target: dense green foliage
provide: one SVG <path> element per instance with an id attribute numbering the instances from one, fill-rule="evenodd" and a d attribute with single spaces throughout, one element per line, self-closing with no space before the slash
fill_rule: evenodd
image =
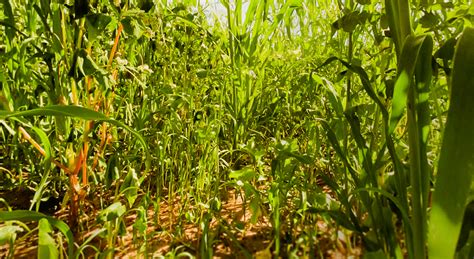
<path id="1" fill-rule="evenodd" d="M 0 245 L 7 244 L 10 257 L 24 232 L 38 236 L 38 257 L 97 255 L 110 258 L 121 249 L 132 249 L 145 256 L 154 254 L 153 241 L 164 231 L 171 237 L 167 254 L 211 258 L 222 241 L 241 257 L 255 254 L 238 241 L 252 225 L 267 222 L 271 227 L 271 237 L 258 254 L 288 257 L 327 257 L 329 250 L 371 258 L 392 257 L 403 258 L 448 257 L 470 258 L 474 257 L 473 186 L 474 146 L 473 142 L 474 50 L 474 5 L 469 1 L 373 1 L 239 0 L 203 1 L 131 0 L 127 1 L 87 0 L 0 0 L 0 202 Z M 235 192 L 252 215 L 244 221 L 226 219 L 223 206 Z M 10 194 L 29 189 L 28 204 L 15 204 Z M 185 239 L 188 224 L 199 228 L 193 241 Z M 124 248 L 119 237 L 133 235 L 133 243 Z M 222 14 L 209 13 L 212 5 L 220 5 Z M 166 227 L 159 215 L 169 213 Z"/>

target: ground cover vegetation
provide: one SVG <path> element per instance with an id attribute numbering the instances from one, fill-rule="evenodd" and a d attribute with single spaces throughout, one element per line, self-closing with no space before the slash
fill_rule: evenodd
<path id="1" fill-rule="evenodd" d="M 349 0 L 345 1 L 269 0 L 232 1 L 102 0 L 1 0 L 0 5 L 0 249 L 1 257 L 78 258 L 146 257 L 331 258 L 359 257 L 370 258 L 474 258 L 474 204 L 473 200 L 474 128 L 474 7 L 470 1 Z M 221 13 L 209 12 L 216 5 L 221 6 Z"/>

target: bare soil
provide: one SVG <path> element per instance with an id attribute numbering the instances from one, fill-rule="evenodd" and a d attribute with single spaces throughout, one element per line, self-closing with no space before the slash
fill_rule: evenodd
<path id="1" fill-rule="evenodd" d="M 145 253 L 153 258 L 175 251 L 176 253 L 187 252 L 192 255 L 200 255 L 199 250 L 202 234 L 198 223 L 194 223 L 186 219 L 180 207 L 180 198 L 176 196 L 171 205 L 168 200 L 161 201 L 158 209 L 150 207 L 147 212 L 147 242 L 141 237 L 134 236 L 133 224 L 136 216 L 133 212 L 125 217 L 126 235 L 118 238 L 119 247 L 115 247 L 115 258 L 143 258 Z M 213 258 L 245 258 L 250 255 L 255 258 L 271 258 L 272 235 L 272 227 L 267 215 L 260 216 L 256 224 L 250 224 L 251 214 L 250 209 L 244 205 L 242 197 L 231 191 L 226 195 L 227 199 L 222 201 L 222 207 L 218 218 L 214 217 L 209 224 L 210 234 L 213 240 Z M 348 248 L 344 238 L 335 238 L 335 232 L 322 220 L 317 224 L 318 230 L 317 253 L 311 257 L 322 258 L 359 258 L 362 250 L 358 247 Z M 19 235 L 14 248 L 14 258 L 35 258 L 37 254 L 37 231 L 26 237 Z M 86 208 L 81 217 L 81 226 L 87 230 L 79 231 L 76 235 L 76 242 L 80 244 L 85 240 L 97 229 L 103 227 L 96 222 L 97 211 Z M 7 200 L 13 201 L 14 208 L 26 209 L 18 204 L 29 204 L 29 194 L 17 195 L 14 201 L 13 193 L 0 193 Z M 103 252 L 106 248 L 106 240 L 97 236 L 91 243 Z M 54 216 L 67 222 L 68 211 L 64 209 L 55 212 Z M 0 250 L 0 258 L 4 258 L 9 254 L 9 245 L 1 245 Z M 84 249 L 84 253 L 87 258 L 94 257 L 95 252 L 92 248 Z M 28 223 L 31 228 L 35 228 L 35 223 Z M 51 208 L 44 207 L 45 213 Z M 237 224 L 240 228 L 235 227 Z"/>

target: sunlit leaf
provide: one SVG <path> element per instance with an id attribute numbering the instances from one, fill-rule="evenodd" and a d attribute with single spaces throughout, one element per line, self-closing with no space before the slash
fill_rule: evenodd
<path id="1" fill-rule="evenodd" d="M 456 47 L 451 86 L 450 104 L 439 161 L 437 177 L 431 211 L 428 246 L 430 258 L 453 258 L 462 223 L 465 208 L 474 173 L 474 139 L 471 134 L 474 130 L 474 120 L 466 118 L 474 118 L 474 107 L 471 102 L 474 98 L 474 56 L 474 28 L 466 28 L 463 33 Z"/>
<path id="2" fill-rule="evenodd" d="M 392 102 L 392 108 L 389 127 L 389 134 L 393 133 L 399 121 L 403 115 L 406 106 L 408 91 L 413 81 L 416 66 L 420 56 L 432 55 L 429 53 L 424 53 L 430 49 L 423 46 L 432 45 L 432 39 L 428 36 L 424 35 L 422 36 L 409 36 L 404 43 L 400 61 L 399 70 L 400 71 L 394 87 L 394 92 Z"/>
<path id="3" fill-rule="evenodd" d="M 46 116 L 63 116 L 74 117 L 86 120 L 105 121 L 125 129 L 134 135 L 141 143 L 145 150 L 149 148 L 146 142 L 142 136 L 137 132 L 128 126 L 121 122 L 113 119 L 109 118 L 103 114 L 90 109 L 79 106 L 68 105 L 54 105 L 50 106 L 24 111 L 12 112 L 0 110 L 0 119 L 5 119 L 10 117 L 33 116 L 37 116 L 41 115 Z"/>
<path id="4" fill-rule="evenodd" d="M 0 221 L 5 221 L 16 220 L 25 222 L 32 221 L 38 221 L 42 219 L 47 219 L 48 223 L 61 231 L 67 239 L 68 245 L 68 254 L 70 258 L 73 256 L 74 248 L 74 237 L 72 232 L 67 224 L 62 221 L 38 212 L 22 210 L 17 210 L 13 211 L 0 211 Z"/>
<path id="5" fill-rule="evenodd" d="M 43 259 L 53 259 L 58 258 L 59 254 L 56 244 L 54 240 L 50 234 L 52 233 L 52 229 L 47 219 L 43 218 L 39 220 L 38 246 L 38 258 Z"/>
<path id="6" fill-rule="evenodd" d="M 18 232 L 22 232 L 23 230 L 24 229 L 19 226 L 13 225 L 3 225 L 5 226 L 0 226 L 0 245 L 4 245 L 14 241 Z"/>
<path id="7" fill-rule="evenodd" d="M 101 211 L 100 212 L 97 219 L 99 223 L 109 222 L 114 220 L 122 216 L 126 211 L 126 207 L 120 202 L 115 202 L 105 209 Z"/>
<path id="8" fill-rule="evenodd" d="M 137 197 L 138 189 L 140 185 L 136 171 L 134 169 L 130 169 L 125 178 L 124 181 L 120 187 L 120 193 L 124 193 L 125 197 L 129 203 L 129 206 L 132 207 Z"/>
<path id="9" fill-rule="evenodd" d="M 239 170 L 231 171 L 229 174 L 229 178 L 244 181 L 249 181 L 253 179 L 256 175 L 256 173 L 254 169 L 250 167 L 247 167 Z"/>

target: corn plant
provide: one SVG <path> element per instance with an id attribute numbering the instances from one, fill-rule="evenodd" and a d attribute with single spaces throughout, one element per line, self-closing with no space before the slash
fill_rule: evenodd
<path id="1" fill-rule="evenodd" d="M 474 80 L 470 73 L 474 59 L 474 54 L 470 46 L 474 39 L 474 29 L 466 28 L 459 39 L 456 47 L 451 84 L 450 106 L 441 150 L 437 177 L 430 216 L 428 236 L 428 252 L 431 258 L 437 258 L 454 257 L 463 220 L 467 222 L 472 215 L 463 212 L 469 210 L 468 204 L 472 202 L 470 191 L 472 187 L 472 170 L 471 166 L 473 153 L 473 144 L 470 138 L 461 138 L 466 134 L 470 134 L 473 126 L 463 118 L 468 118 L 473 111 L 470 104 L 473 95 L 472 88 Z M 445 196 L 446 192 L 450 194 L 449 198 Z M 470 231 L 467 224 L 468 229 L 463 231 Z"/>
<path id="2" fill-rule="evenodd" d="M 432 258 L 472 257 L 472 144 L 469 140 L 472 91 L 472 3 L 465 1 L 400 1 L 214 0 L 49 1 L 23 0 L 1 0 L 0 9 L 0 221 L 0 256 L 16 257 L 31 239 L 38 238 L 37 256 L 50 257 L 178 257 L 182 256 L 210 258 L 214 256 L 259 257 L 315 257 Z"/>

